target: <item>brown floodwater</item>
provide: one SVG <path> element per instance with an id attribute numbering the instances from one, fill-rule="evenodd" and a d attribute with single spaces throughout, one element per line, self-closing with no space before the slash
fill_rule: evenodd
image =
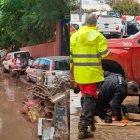
<path id="1" fill-rule="evenodd" d="M 22 104 L 25 98 L 25 94 L 27 93 L 27 88 L 29 88 L 30 84 L 25 84 L 19 80 L 14 79 L 16 78 L 12 78 L 7 74 L 3 75 L 3 74 L 0 70 L 0 140 L 37 140 L 35 131 L 36 129 L 36 125 L 31 123 L 27 120 L 24 117 L 21 113 Z"/>

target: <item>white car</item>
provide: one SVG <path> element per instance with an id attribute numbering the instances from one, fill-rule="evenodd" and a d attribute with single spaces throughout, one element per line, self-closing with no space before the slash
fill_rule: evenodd
<path id="1" fill-rule="evenodd" d="M 70 22 L 70 24 L 72 24 L 77 31 L 81 26 L 83 26 L 84 23 L 82 22 Z"/>
<path id="2" fill-rule="evenodd" d="M 20 70 L 25 71 L 27 66 L 31 64 L 32 64 L 33 61 L 31 56 L 29 52 L 27 51 L 18 51 L 16 52 L 12 52 L 7 54 L 5 59 L 3 61 L 3 72 L 9 71 L 12 77 L 13 75 L 13 70 L 15 66 L 14 62 L 16 62 L 14 60 L 16 59 L 18 54 L 20 54 L 22 59 L 26 61 L 27 61 L 26 64 L 26 66 Z"/>
<path id="3" fill-rule="evenodd" d="M 98 18 L 97 23 L 99 30 L 104 36 L 116 36 L 120 38 L 123 38 L 121 37 L 125 36 L 126 32 L 125 22 L 124 24 L 123 22 L 120 18 L 107 16 L 102 16 Z"/>

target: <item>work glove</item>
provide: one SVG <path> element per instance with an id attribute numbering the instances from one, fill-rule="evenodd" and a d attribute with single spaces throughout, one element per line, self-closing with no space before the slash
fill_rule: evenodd
<path id="1" fill-rule="evenodd" d="M 74 93 L 77 94 L 80 92 L 80 89 L 77 83 L 74 83 Z"/>

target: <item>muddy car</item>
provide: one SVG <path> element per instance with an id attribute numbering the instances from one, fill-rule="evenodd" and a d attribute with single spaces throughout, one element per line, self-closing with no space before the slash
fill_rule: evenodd
<path id="1" fill-rule="evenodd" d="M 31 59 L 33 59 L 28 51 L 18 51 L 16 52 L 12 52 L 7 54 L 5 60 L 4 58 L 2 65 L 3 63 L 3 72 L 5 72 L 9 71 L 11 76 L 14 76 L 15 72 L 16 71 L 18 70 L 22 72 L 25 72 L 27 66 L 32 64 L 33 60 Z M 18 55 L 20 55 L 23 62 L 23 64 L 20 69 L 18 69 L 15 63 L 16 60 Z"/>
<path id="2" fill-rule="evenodd" d="M 26 80 L 29 81 L 37 82 L 39 78 L 41 78 L 42 75 L 43 77 L 45 86 L 46 85 L 51 84 L 53 82 L 55 78 L 64 75 L 62 76 L 69 75 L 70 71 L 70 66 L 69 68 L 70 62 L 69 57 L 67 56 L 50 56 L 52 57 L 48 57 L 38 58 L 34 61 L 32 65 L 27 68 L 25 73 L 26 75 Z"/>

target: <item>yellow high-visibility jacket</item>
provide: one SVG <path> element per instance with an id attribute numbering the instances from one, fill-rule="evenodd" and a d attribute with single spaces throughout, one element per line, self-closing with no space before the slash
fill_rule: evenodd
<path id="1" fill-rule="evenodd" d="M 105 37 L 97 30 L 97 27 L 94 27 L 84 26 L 82 27 L 70 37 L 70 59 L 71 63 L 70 64 L 70 68 L 71 68 L 73 64 L 74 68 L 74 78 L 77 83 L 84 84 L 94 83 L 104 81 L 104 79 L 102 67 L 101 58 L 106 57 L 109 53 L 107 47 L 107 41 Z"/>

